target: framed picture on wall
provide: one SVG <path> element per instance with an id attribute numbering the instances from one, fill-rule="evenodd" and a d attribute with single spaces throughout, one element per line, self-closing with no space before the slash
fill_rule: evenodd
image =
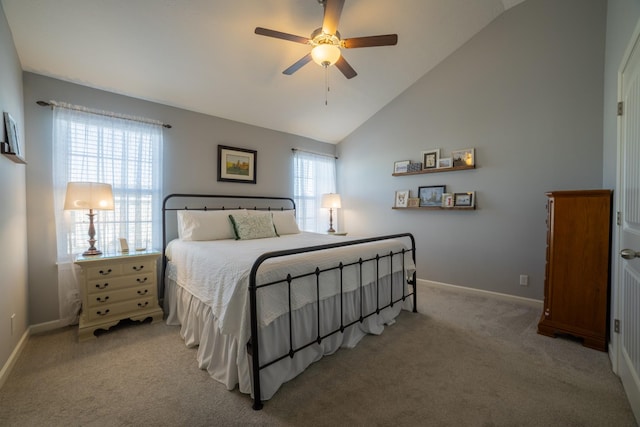
<path id="1" fill-rule="evenodd" d="M 217 180 L 223 182 L 251 183 L 256 184 L 256 173 L 257 151 L 247 149 L 231 147 L 222 145 L 218 145 L 218 173 Z"/>
<path id="2" fill-rule="evenodd" d="M 453 167 L 471 166 L 475 166 L 475 152 L 474 148 L 467 148 L 469 149 L 464 149 L 452 151 L 452 155 L 451 155 L 453 162 Z"/>
<path id="3" fill-rule="evenodd" d="M 422 151 L 422 158 L 423 169 L 436 169 L 438 166 L 440 151 L 440 149 L 432 149 L 430 150 Z"/>
<path id="4" fill-rule="evenodd" d="M 20 157 L 22 157 L 22 151 L 18 135 L 16 122 L 12 116 L 8 112 L 4 112 L 4 120 L 9 147 L 9 151 L 15 154 Z"/>
<path id="5" fill-rule="evenodd" d="M 398 161 L 394 162 L 394 173 L 404 173 L 408 172 L 408 167 L 411 162 L 412 161 L 406 160 L 402 161 Z"/>
<path id="6" fill-rule="evenodd" d="M 397 207 L 402 208 L 406 208 L 408 205 L 409 194 L 409 190 L 399 190 L 401 191 L 396 191 L 395 196 L 395 202 L 394 206 Z"/>
<path id="7" fill-rule="evenodd" d="M 467 192 L 463 193 L 454 193 L 454 206 L 457 207 L 473 207 L 474 205 L 474 193 L 472 192 Z"/>
<path id="8" fill-rule="evenodd" d="M 442 197 L 445 192 L 446 186 L 442 185 L 438 185 L 436 186 L 423 186 L 419 187 L 418 192 L 420 202 L 419 203 L 420 207 L 440 207 L 442 204 Z"/>

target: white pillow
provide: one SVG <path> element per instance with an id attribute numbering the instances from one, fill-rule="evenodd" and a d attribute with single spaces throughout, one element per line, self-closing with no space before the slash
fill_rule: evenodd
<path id="1" fill-rule="evenodd" d="M 243 214 L 237 215 L 235 214 L 229 215 L 229 217 L 233 226 L 237 240 L 247 240 L 274 237 L 278 237 L 275 230 L 271 214 L 268 211 L 263 214 Z"/>
<path id="2" fill-rule="evenodd" d="M 232 224 L 229 219 L 230 214 L 239 215 L 246 215 L 246 210 L 213 210 L 209 211 L 191 210 L 182 210 L 177 212 L 178 234 L 179 238 L 183 240 L 194 241 L 220 240 L 227 239 L 234 239 L 235 235 Z"/>
<path id="3" fill-rule="evenodd" d="M 278 235 L 299 234 L 300 230 L 296 222 L 295 216 L 293 210 L 286 210 L 284 211 L 272 211 L 273 222 Z"/>

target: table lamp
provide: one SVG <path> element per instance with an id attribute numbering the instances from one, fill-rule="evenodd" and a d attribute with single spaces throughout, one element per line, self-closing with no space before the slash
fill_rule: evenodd
<path id="1" fill-rule="evenodd" d="M 332 193 L 322 194 L 321 207 L 324 208 L 328 208 L 330 211 L 330 226 L 327 233 L 335 233 L 332 224 L 332 213 L 333 209 L 341 208 L 341 199 L 339 194 Z"/>
<path id="2" fill-rule="evenodd" d="M 82 254 L 85 256 L 98 255 L 103 253 L 95 247 L 95 238 L 94 217 L 95 215 L 94 210 L 114 210 L 114 200 L 112 190 L 112 186 L 109 184 L 89 182 L 69 182 L 67 186 L 65 199 L 64 210 L 89 210 L 88 214 L 90 222 L 88 234 L 90 238 L 88 241 L 91 246 Z"/>

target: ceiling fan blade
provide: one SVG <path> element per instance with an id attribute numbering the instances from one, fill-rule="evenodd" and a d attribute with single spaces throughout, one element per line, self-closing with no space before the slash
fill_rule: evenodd
<path id="1" fill-rule="evenodd" d="M 264 28 L 260 27 L 255 27 L 255 34 L 271 37 L 282 39 L 303 44 L 309 44 L 309 39 L 307 38 L 291 34 L 277 31 Z"/>
<path id="2" fill-rule="evenodd" d="M 357 75 L 357 73 L 351 66 L 344 58 L 342 55 L 338 60 L 335 64 L 335 65 L 344 75 L 347 79 L 351 79 Z"/>
<path id="3" fill-rule="evenodd" d="M 389 34 L 387 35 L 382 35 L 363 37 L 349 38 L 341 41 L 341 46 L 345 48 L 357 48 L 370 47 L 381 46 L 396 45 L 398 40 L 397 34 Z"/>
<path id="4" fill-rule="evenodd" d="M 283 71 L 283 74 L 290 75 L 297 71 L 299 69 L 306 64 L 311 61 L 312 57 L 311 58 L 311 53 L 309 53 L 303 57 L 292 65 Z"/>
<path id="5" fill-rule="evenodd" d="M 322 26 L 323 32 L 331 35 L 335 35 L 337 30 L 338 25 L 344 4 L 344 0 L 325 0 L 324 9 L 323 25 Z"/>

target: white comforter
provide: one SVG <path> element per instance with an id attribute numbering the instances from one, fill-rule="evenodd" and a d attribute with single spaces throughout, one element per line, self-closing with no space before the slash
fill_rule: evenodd
<path id="1" fill-rule="evenodd" d="M 257 257 L 267 252 L 340 242 L 337 237 L 313 233 L 302 233 L 272 238 L 249 240 L 186 241 L 175 239 L 167 246 L 166 255 L 177 267 L 173 280 L 211 308 L 222 333 L 238 337 L 242 342 L 249 337 L 248 309 L 249 305 L 248 288 L 250 270 Z M 389 240 L 314 252 L 266 261 L 259 270 L 258 284 L 280 279 L 288 273 L 294 276 L 312 271 L 317 267 L 321 269 L 338 265 L 340 261 L 344 263 L 384 255 L 401 250 L 407 246 L 400 240 Z M 282 284 L 267 291 L 258 291 L 259 322 L 264 327 L 289 310 L 286 285 Z M 316 299 L 315 276 L 293 282 L 295 289 L 292 301 L 293 311 Z M 322 273 L 321 300 L 339 293 L 338 270 Z M 359 282 L 359 267 L 344 268 L 344 293 L 355 289 Z M 375 280 L 375 269 L 367 267 L 364 271 L 363 284 Z M 390 269 L 388 257 L 380 260 L 380 274 L 389 274 Z M 393 261 L 393 272 L 402 271 L 402 255 L 395 255 Z M 406 253 L 405 258 L 405 269 L 414 269 L 411 253 Z M 327 287 L 328 275 L 332 279 Z M 356 238 L 338 237 L 353 240 Z"/>

